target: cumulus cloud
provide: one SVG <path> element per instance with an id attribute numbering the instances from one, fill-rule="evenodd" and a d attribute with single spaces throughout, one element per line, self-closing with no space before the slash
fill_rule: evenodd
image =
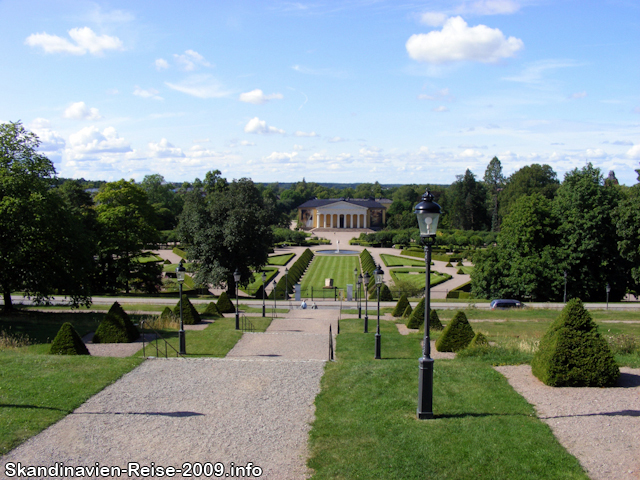
<path id="1" fill-rule="evenodd" d="M 159 143 L 154 143 L 150 142 L 148 145 L 150 152 L 151 157 L 163 158 L 180 158 L 185 156 L 181 148 L 176 147 L 169 142 L 166 138 L 162 138 Z"/>
<path id="2" fill-rule="evenodd" d="M 161 70 L 168 69 L 169 67 L 169 65 L 167 61 L 162 58 L 160 58 L 155 60 L 155 65 L 156 69 L 160 71 Z"/>
<path id="3" fill-rule="evenodd" d="M 420 17 L 420 22 L 424 24 L 429 26 L 436 27 L 443 26 L 448 18 L 446 14 L 439 12 L 424 12 Z"/>
<path id="4" fill-rule="evenodd" d="M 65 118 L 73 119 L 78 120 L 96 120 L 102 118 L 97 108 L 88 108 L 85 102 L 76 102 L 72 104 L 64 111 L 63 116 Z"/>
<path id="5" fill-rule="evenodd" d="M 631 158 L 634 159 L 640 159 L 640 144 L 636 144 L 627 151 L 626 155 Z"/>
<path id="6" fill-rule="evenodd" d="M 120 39 L 116 37 L 105 35 L 98 35 L 88 27 L 75 28 L 68 31 L 69 35 L 73 41 L 55 35 L 51 35 L 44 32 L 30 35 L 24 43 L 32 47 L 39 47 L 43 49 L 45 53 L 67 53 L 75 55 L 84 55 L 87 53 L 94 55 L 100 55 L 107 50 L 123 50 L 123 45 Z"/>
<path id="7" fill-rule="evenodd" d="M 159 96 L 159 91 L 157 90 L 152 88 L 148 89 L 143 89 L 138 86 L 136 86 L 133 93 L 135 95 L 144 98 L 149 98 L 157 100 L 163 100 L 163 97 Z"/>
<path id="8" fill-rule="evenodd" d="M 292 161 L 294 158 L 298 156 L 298 152 L 286 153 L 288 152 L 274 152 L 265 158 L 266 161 L 271 162 L 284 163 Z"/>
<path id="9" fill-rule="evenodd" d="M 333 137 L 326 140 L 330 143 L 335 143 L 344 142 L 348 140 L 338 136 Z"/>
<path id="10" fill-rule="evenodd" d="M 164 82 L 167 86 L 173 89 L 189 95 L 204 99 L 215 98 L 220 98 L 229 96 L 232 92 L 223 89 L 220 83 L 215 80 L 211 75 L 203 74 L 199 75 L 193 75 L 180 83 L 176 83 Z"/>
<path id="11" fill-rule="evenodd" d="M 131 147 L 129 143 L 118 135 L 114 127 L 107 127 L 101 133 L 96 126 L 90 126 L 82 129 L 78 132 L 70 135 L 69 138 L 70 149 L 69 153 L 73 156 L 78 157 L 95 154 L 104 153 L 122 153 L 131 151 Z"/>
<path id="12" fill-rule="evenodd" d="M 39 150 L 47 154 L 51 154 L 62 151 L 65 146 L 65 142 L 64 138 L 52 129 L 49 120 L 42 118 L 36 118 L 30 125 L 30 130 L 36 134 L 40 141 Z"/>
<path id="13" fill-rule="evenodd" d="M 462 151 L 459 155 L 460 157 L 467 158 L 473 158 L 483 155 L 478 151 L 470 148 Z"/>
<path id="14" fill-rule="evenodd" d="M 479 15 L 487 15 L 510 14 L 517 12 L 520 9 L 520 5 L 516 2 L 512 0 L 479 0 L 461 8 L 461 12 L 478 14 Z"/>
<path id="15" fill-rule="evenodd" d="M 249 92 L 243 93 L 239 95 L 239 100 L 243 102 L 255 104 L 257 105 L 266 103 L 270 100 L 277 99 L 282 99 L 283 95 L 279 93 L 274 93 L 269 95 L 265 95 L 261 89 L 256 89 Z"/>
<path id="16" fill-rule="evenodd" d="M 254 117 L 245 125 L 244 130 L 246 133 L 263 134 L 269 134 L 276 133 L 285 134 L 285 131 L 272 126 L 267 125 L 266 121 L 261 120 L 257 117 Z"/>
<path id="17" fill-rule="evenodd" d="M 315 132 L 314 131 L 310 132 L 296 131 L 294 134 L 295 136 L 300 137 L 318 137 L 319 135 Z"/>
<path id="18" fill-rule="evenodd" d="M 180 67 L 181 68 L 186 71 L 193 71 L 199 66 L 212 67 L 213 65 L 207 61 L 205 59 L 202 55 L 197 52 L 193 50 L 186 50 L 184 54 L 173 54 L 174 58 Z"/>
<path id="19" fill-rule="evenodd" d="M 586 156 L 589 158 L 601 159 L 607 157 L 607 154 L 601 149 L 587 149 L 586 152 Z"/>
<path id="20" fill-rule="evenodd" d="M 406 48 L 411 58 L 418 61 L 436 64 L 441 64 L 459 61 L 476 61 L 486 63 L 494 63 L 504 58 L 512 57 L 524 47 L 522 40 L 512 37 L 506 38 L 499 29 L 493 29 L 483 25 L 469 27 L 461 17 L 457 16 L 448 19 L 440 31 L 433 31 L 426 34 L 413 34 L 406 43 Z"/>

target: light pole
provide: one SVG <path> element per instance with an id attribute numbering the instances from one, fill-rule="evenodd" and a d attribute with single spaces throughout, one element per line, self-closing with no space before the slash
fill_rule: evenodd
<path id="1" fill-rule="evenodd" d="M 235 329 L 238 330 L 240 329 L 239 320 L 238 299 L 238 284 L 240 280 L 241 276 L 239 271 L 236 267 L 236 269 L 233 274 L 235 285 L 236 306 L 235 319 Z"/>
<path id="2" fill-rule="evenodd" d="M 564 275 L 564 292 L 563 303 L 566 303 L 567 299 L 567 272 L 565 269 L 563 273 Z"/>
<path id="3" fill-rule="evenodd" d="M 379 264 L 374 272 L 375 280 L 377 291 L 377 328 L 375 336 L 375 359 L 381 359 L 381 345 L 380 322 L 380 289 L 383 279 L 383 272 Z"/>
<path id="4" fill-rule="evenodd" d="M 364 281 L 365 289 L 364 287 L 365 305 L 365 310 L 364 329 L 364 333 L 368 333 L 368 286 L 370 282 L 370 276 L 368 272 L 365 272 L 364 277 Z"/>
<path id="5" fill-rule="evenodd" d="M 288 268 L 285 268 L 285 294 L 284 299 L 285 301 L 288 300 Z"/>
<path id="6" fill-rule="evenodd" d="M 440 206 L 433 201 L 434 197 L 427 188 L 421 202 L 416 205 L 414 212 L 417 216 L 421 237 L 425 244 L 425 261 L 426 265 L 425 282 L 425 300 L 423 355 L 419 362 L 419 386 L 417 415 L 418 419 L 428 419 L 433 418 L 433 373 L 434 361 L 430 356 L 429 318 L 430 314 L 430 275 L 431 253 L 432 244 L 435 239 L 439 217 L 441 210 Z"/>
<path id="7" fill-rule="evenodd" d="M 607 311 L 609 307 L 609 294 L 611 290 L 610 284 L 608 282 L 606 285 L 606 295 Z"/>
<path id="8" fill-rule="evenodd" d="M 355 292 L 354 295 L 356 296 L 354 297 L 356 302 L 357 305 L 357 289 L 356 291 L 357 277 L 358 272 L 357 268 L 354 268 L 354 283 L 353 288 Z"/>
<path id="9" fill-rule="evenodd" d="M 265 318 L 266 307 L 265 304 L 265 288 L 266 274 L 264 271 L 262 274 L 262 285 L 263 289 L 262 294 L 263 298 L 262 313 L 262 317 Z"/>
<path id="10" fill-rule="evenodd" d="M 361 273 L 359 276 L 358 274 L 357 287 L 357 294 L 358 314 L 358 318 L 360 319 L 362 318 L 361 313 L 361 292 L 362 280 L 363 278 Z"/>
<path id="11" fill-rule="evenodd" d="M 176 271 L 176 278 L 179 285 L 180 305 L 180 319 L 179 342 L 179 354 L 186 354 L 186 344 L 184 327 L 183 320 L 183 309 L 182 292 L 183 284 L 185 277 L 185 272 L 186 270 L 183 265 L 183 261 L 181 259 Z"/>

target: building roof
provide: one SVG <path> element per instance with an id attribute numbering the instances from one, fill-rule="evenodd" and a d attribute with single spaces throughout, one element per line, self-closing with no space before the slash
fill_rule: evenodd
<path id="1" fill-rule="evenodd" d="M 369 208 L 386 208 L 383 204 L 377 201 L 372 198 L 368 199 L 354 199 L 348 198 L 326 199 L 316 199 L 318 198 L 307 201 L 297 208 L 314 208 L 323 207 L 334 203 L 343 202 L 348 203 L 359 206 Z"/>

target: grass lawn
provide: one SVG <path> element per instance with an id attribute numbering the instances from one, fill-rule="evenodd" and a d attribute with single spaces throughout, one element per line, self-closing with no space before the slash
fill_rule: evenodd
<path id="1" fill-rule="evenodd" d="M 277 275 L 279 271 L 277 267 L 271 267 L 265 266 L 261 270 L 254 272 L 254 281 L 245 288 L 241 288 L 241 290 L 248 294 L 253 295 L 259 288 L 262 284 L 262 272 L 266 273 L 265 287 L 270 283 L 273 278 Z"/>
<path id="2" fill-rule="evenodd" d="M 328 256 L 318 255 L 314 257 L 308 270 L 302 280 L 301 287 L 303 292 L 310 291 L 311 287 L 318 290 L 322 290 L 325 285 L 325 278 L 332 278 L 334 287 L 345 289 L 347 284 L 353 284 L 355 279 L 354 276 L 354 267 L 360 273 L 359 257 L 352 255 L 332 255 Z"/>
<path id="3" fill-rule="evenodd" d="M 425 285 L 425 268 L 398 268 L 394 269 L 390 269 L 390 274 L 393 280 L 399 279 L 401 281 L 407 281 L 412 283 L 417 287 L 424 289 Z M 450 279 L 450 275 L 440 273 L 432 270 L 431 272 L 430 279 L 431 286 L 434 286 L 444 282 Z"/>
<path id="4" fill-rule="evenodd" d="M 24 441 L 70 413 L 89 398 L 141 363 L 142 359 L 42 355 L 23 353 L 31 349 L 7 349 L 0 352 L 0 454 L 4 454 Z"/>
<path id="5" fill-rule="evenodd" d="M 536 418 L 533 407 L 511 388 L 506 380 L 486 363 L 474 359 L 436 360 L 434 375 L 434 420 L 417 420 L 418 360 L 421 354 L 418 335 L 400 336 L 391 322 L 382 322 L 382 360 L 374 360 L 374 334 L 361 334 L 361 320 L 343 320 L 337 342 L 337 361 L 328 363 L 322 381 L 322 391 L 316 399 L 315 419 L 310 434 L 310 458 L 307 464 L 315 470 L 314 479 L 380 478 L 385 479 L 538 479 L 549 478 L 588 479 L 577 460 L 566 452 L 545 424 Z"/>
<path id="6" fill-rule="evenodd" d="M 285 254 L 282 254 L 269 256 L 268 261 L 268 265 L 279 266 L 283 266 L 287 264 L 295 255 L 294 253 L 289 253 Z"/>
<path id="7" fill-rule="evenodd" d="M 410 266 L 425 267 L 425 261 L 410 259 L 388 254 L 380 254 L 381 258 L 387 267 Z"/>

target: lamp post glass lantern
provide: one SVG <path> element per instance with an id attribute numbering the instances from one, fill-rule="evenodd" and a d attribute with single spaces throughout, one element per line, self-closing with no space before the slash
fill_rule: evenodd
<path id="1" fill-rule="evenodd" d="M 185 273 L 186 269 L 184 268 L 182 259 L 176 269 L 176 278 L 179 286 L 180 306 L 180 319 L 179 342 L 179 354 L 186 354 L 186 343 L 184 327 L 183 320 L 183 312 L 182 291 L 183 285 L 185 278 Z"/>
<path id="2" fill-rule="evenodd" d="M 358 318 L 361 319 L 362 318 L 361 313 L 361 292 L 362 280 L 363 278 L 361 273 L 359 276 L 358 274 L 357 285 L 357 298 L 358 314 Z"/>
<path id="3" fill-rule="evenodd" d="M 265 296 L 265 288 L 266 274 L 264 271 L 262 274 L 262 289 L 263 287 L 262 294 L 262 301 L 263 299 L 262 306 L 262 317 L 264 318 L 266 315 Z"/>
<path id="4" fill-rule="evenodd" d="M 607 311 L 609 307 L 609 294 L 611 290 L 610 284 L 608 282 L 606 285 L 606 307 Z"/>
<path id="5" fill-rule="evenodd" d="M 237 267 L 233 274 L 235 285 L 236 308 L 235 317 L 235 329 L 238 330 L 240 329 L 239 322 L 238 299 L 238 284 L 240 280 L 241 276 L 241 275 Z"/>
<path id="6" fill-rule="evenodd" d="M 375 280 L 377 291 L 377 328 L 375 336 L 375 359 L 381 359 L 381 345 L 380 322 L 380 288 L 383 281 L 383 272 L 379 264 L 374 272 Z"/>
<path id="7" fill-rule="evenodd" d="M 434 361 L 430 356 L 429 318 L 430 314 L 430 269 L 432 244 L 435 238 L 441 209 L 439 205 L 433 201 L 433 197 L 428 188 L 420 201 L 416 206 L 414 212 L 417 218 L 421 237 L 425 245 L 425 301 L 424 328 L 423 355 L 419 361 L 419 384 L 417 418 L 422 419 L 433 418 L 433 371 Z"/>
<path id="8" fill-rule="evenodd" d="M 285 285 L 284 300 L 288 300 L 288 268 L 285 268 Z"/>
<path id="9" fill-rule="evenodd" d="M 364 333 L 368 333 L 368 286 L 370 282 L 370 276 L 368 272 L 365 272 L 363 281 L 365 286 L 364 290 L 365 302 L 365 308 L 364 329 Z"/>

